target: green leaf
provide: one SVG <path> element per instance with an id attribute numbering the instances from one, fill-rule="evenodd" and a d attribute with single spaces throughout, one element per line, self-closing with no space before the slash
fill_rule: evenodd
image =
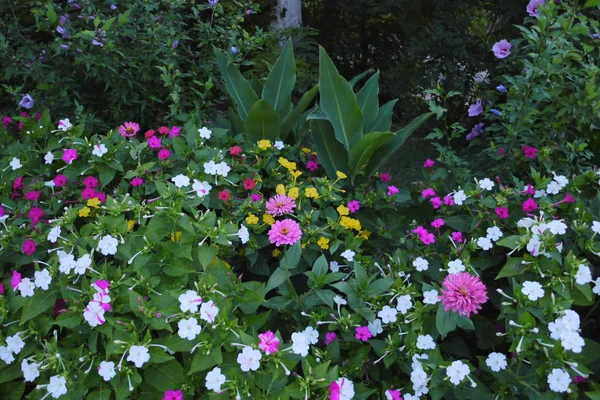
<path id="1" fill-rule="evenodd" d="M 319 91 L 319 86 L 318 84 L 314 86 L 302 96 L 296 107 L 283 119 L 281 126 L 280 139 L 285 139 L 290 132 L 296 124 L 296 123 L 313 100 L 316 95 Z"/>
<path id="2" fill-rule="evenodd" d="M 362 115 L 354 93 L 348 82 L 339 74 L 336 68 L 324 49 L 320 46 L 320 69 L 319 76 L 320 96 L 321 100 L 320 105 L 324 113 L 333 126 L 336 138 L 349 151 L 359 140 L 362 135 L 363 128 Z"/>
<path id="3" fill-rule="evenodd" d="M 299 241 L 288 248 L 285 253 L 280 263 L 280 268 L 287 269 L 292 269 L 296 268 L 300 260 L 302 252 L 301 242 Z"/>
<path id="4" fill-rule="evenodd" d="M 291 273 L 287 270 L 283 268 L 279 267 L 273 273 L 270 277 L 267 283 L 265 293 L 277 287 L 278 287 L 290 277 Z"/>
<path id="5" fill-rule="evenodd" d="M 289 38 L 281 54 L 270 73 L 267 79 L 262 92 L 262 99 L 267 101 L 276 111 L 281 118 L 284 118 L 288 113 L 291 96 L 296 80 L 296 68 L 293 51 L 292 40 Z"/>
<path id="6" fill-rule="evenodd" d="M 390 132 L 372 132 L 363 136 L 360 140 L 357 145 L 352 148 L 350 152 L 349 163 L 351 180 L 355 177 L 362 166 L 367 164 L 372 155 L 390 138 L 395 135 Z"/>
<path id="7" fill-rule="evenodd" d="M 214 259 L 216 255 L 218 250 L 215 246 L 203 245 L 198 247 L 197 251 L 199 260 L 203 268 L 206 269 L 207 266 L 211 264 Z"/>
<path id="8" fill-rule="evenodd" d="M 223 362 L 222 352 L 220 347 L 211 349 L 210 354 L 203 354 L 200 350 L 196 353 L 192 361 L 188 375 L 190 375 L 210 368 L 220 364 Z"/>
<path id="9" fill-rule="evenodd" d="M 589 0 L 584 4 L 584 8 L 587 8 L 596 6 L 600 5 L 600 0 Z"/>
<path id="10" fill-rule="evenodd" d="M 314 272 L 316 276 L 320 278 L 321 277 L 326 275 L 328 271 L 329 266 L 326 258 L 325 255 L 321 255 L 314 263 L 312 268 L 312 272 Z"/>
<path id="11" fill-rule="evenodd" d="M 185 377 L 183 368 L 179 362 L 174 360 L 157 365 L 150 366 L 144 373 L 144 381 L 158 390 L 162 392 L 181 386 L 185 381 Z"/>
<path id="12" fill-rule="evenodd" d="M 20 324 L 21 325 L 54 307 L 57 298 L 58 292 L 57 290 L 51 291 L 49 290 L 45 291 L 37 290 L 32 297 L 29 297 L 23 306 Z"/>
<path id="13" fill-rule="evenodd" d="M 214 47 L 214 49 L 217 59 L 217 63 L 226 85 L 226 89 L 236 104 L 241 119 L 244 120 L 250 111 L 251 107 L 258 101 L 258 97 L 248 82 L 243 76 L 239 70 L 234 64 L 229 62 L 224 54 Z"/>
<path id="14" fill-rule="evenodd" d="M 450 311 L 444 311 L 444 307 L 441 303 L 437 310 L 436 317 L 436 328 L 441 335 L 442 339 L 446 337 L 448 333 L 449 333 L 455 330 L 457 326 L 459 317 L 458 318 L 458 314 Z"/>
<path id="15" fill-rule="evenodd" d="M 384 164 L 404 143 L 408 137 L 433 115 L 432 113 L 425 113 L 413 120 L 409 125 L 395 133 L 396 136 L 386 142 L 386 146 L 381 148 L 374 153 L 368 165 L 366 172 L 366 176 L 371 176 L 384 165 Z"/>
<path id="16" fill-rule="evenodd" d="M 310 128 L 317 152 L 319 160 L 330 178 L 336 179 L 336 171 L 340 171 L 345 173 L 349 173 L 348 158 L 348 153 L 342 144 L 336 140 L 332 125 L 327 120 L 310 120 Z"/>
<path id="17" fill-rule="evenodd" d="M 508 277 L 520 274 L 522 271 L 521 264 L 522 258 L 514 258 L 508 257 L 505 265 L 500 271 L 496 277 L 495 280 L 506 277 Z"/>
<path id="18" fill-rule="evenodd" d="M 361 73 L 350 80 L 349 83 L 352 88 L 354 88 L 355 85 L 367 75 L 374 71 L 372 68 L 369 68 L 369 69 Z"/>
<path id="19" fill-rule="evenodd" d="M 379 93 L 379 78 L 380 74 L 378 70 L 367 82 L 356 95 L 357 102 L 362 113 L 364 126 L 368 126 L 377 117 L 379 108 L 379 101 L 378 97 Z"/>
<path id="20" fill-rule="evenodd" d="M 50 3 L 47 7 L 48 9 L 46 15 L 50 24 L 54 25 L 56 22 L 57 18 L 57 14 L 53 6 L 54 5 Z"/>
<path id="21" fill-rule="evenodd" d="M 503 247 L 510 248 L 512 249 L 518 247 L 521 242 L 521 239 L 519 235 L 512 235 L 504 238 L 496 242 L 497 245 Z"/>
<path id="22" fill-rule="evenodd" d="M 471 230 L 472 217 L 465 214 L 456 215 L 449 217 L 445 219 L 446 224 L 451 228 L 457 231 L 464 232 L 470 232 Z"/>
<path id="23" fill-rule="evenodd" d="M 376 118 L 372 120 L 368 126 L 367 124 L 366 132 L 370 132 L 377 131 L 383 132 L 390 131 L 391 127 L 393 113 L 393 109 L 398 99 L 394 99 L 386 103 L 379 108 Z"/>
<path id="24" fill-rule="evenodd" d="M 244 121 L 244 126 L 245 136 L 253 143 L 264 139 L 275 140 L 279 135 L 281 128 L 281 121 L 279 116 L 277 113 L 266 100 L 258 100 L 250 109 Z"/>

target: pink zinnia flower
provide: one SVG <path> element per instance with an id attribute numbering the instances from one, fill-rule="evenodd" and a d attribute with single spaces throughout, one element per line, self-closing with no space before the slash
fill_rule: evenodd
<path id="1" fill-rule="evenodd" d="M 98 184 L 98 179 L 92 176 L 88 176 L 83 180 L 83 184 L 84 184 L 86 188 L 95 188 Z"/>
<path id="2" fill-rule="evenodd" d="M 386 395 L 389 400 L 402 400 L 401 393 L 399 390 L 391 390 L 391 389 L 386 391 Z"/>
<path id="3" fill-rule="evenodd" d="M 156 136 L 151 136 L 153 137 L 149 137 L 147 140 L 148 143 L 150 148 L 154 148 L 154 149 L 162 147 L 161 146 L 161 140 L 160 138 Z"/>
<path id="4" fill-rule="evenodd" d="M 253 202 L 257 202 L 261 200 L 262 198 L 262 196 L 260 194 L 254 193 L 251 196 L 251 201 Z"/>
<path id="5" fill-rule="evenodd" d="M 426 159 L 426 161 L 424 163 L 424 168 L 432 168 L 435 164 L 435 162 L 434 161 L 430 159 Z"/>
<path id="6" fill-rule="evenodd" d="M 266 204 L 266 212 L 271 215 L 276 216 L 280 216 L 286 213 L 291 213 L 296 206 L 294 199 L 290 197 L 283 194 L 278 194 L 268 200 Z"/>
<path id="7" fill-rule="evenodd" d="M 521 148 L 523 153 L 526 158 L 530 159 L 534 159 L 538 150 L 534 147 L 526 146 L 522 146 Z"/>
<path id="8" fill-rule="evenodd" d="M 27 240 L 25 240 L 22 246 L 22 252 L 27 255 L 31 255 L 35 252 L 36 248 L 35 243 L 33 240 L 29 239 Z"/>
<path id="9" fill-rule="evenodd" d="M 347 207 L 351 213 L 353 213 L 357 212 L 360 208 L 360 202 L 357 200 L 352 200 L 348 202 Z"/>
<path id="10" fill-rule="evenodd" d="M 430 201 L 432 204 L 434 209 L 436 209 L 440 208 L 443 203 L 443 201 L 438 197 L 434 197 L 430 199 Z"/>
<path id="11" fill-rule="evenodd" d="M 119 127 L 119 132 L 122 136 L 127 137 L 131 137 L 135 136 L 140 129 L 139 125 L 137 123 L 133 122 L 125 122 L 124 124 Z"/>
<path id="12" fill-rule="evenodd" d="M 443 200 L 444 204 L 449 206 L 453 206 L 455 204 L 452 196 L 448 195 L 450 196 L 445 196 Z"/>
<path id="13" fill-rule="evenodd" d="M 422 191 L 422 198 L 435 197 L 436 195 L 436 194 L 433 188 L 427 188 Z"/>
<path id="14" fill-rule="evenodd" d="M 532 17 L 535 17 L 540 14 L 539 6 L 541 6 L 545 4 L 545 0 L 531 0 L 527 6 L 526 9 L 527 13 Z"/>
<path id="15" fill-rule="evenodd" d="M 64 186 L 67 182 L 67 178 L 65 175 L 59 174 L 53 180 L 54 183 L 56 187 L 60 187 Z"/>
<path id="16" fill-rule="evenodd" d="M 276 221 L 271 227 L 268 233 L 269 238 L 270 242 L 278 247 L 283 244 L 291 245 L 295 243 L 301 239 L 302 235 L 302 231 L 298 223 L 291 219 L 286 219 L 281 221 Z"/>
<path id="17" fill-rule="evenodd" d="M 218 193 L 218 198 L 223 201 L 228 201 L 230 198 L 230 194 L 227 190 L 223 190 L 219 192 Z"/>
<path id="18" fill-rule="evenodd" d="M 138 177 L 134 177 L 130 182 L 130 185 L 134 187 L 140 186 L 144 183 L 143 182 L 142 178 Z"/>
<path id="19" fill-rule="evenodd" d="M 13 290 L 15 291 L 19 288 L 18 287 L 22 280 L 22 275 L 18 272 L 15 270 L 14 272 L 13 270 L 13 275 L 11 279 L 11 285 Z"/>
<path id="20" fill-rule="evenodd" d="M 506 40 L 504 39 L 500 41 L 495 43 L 492 49 L 492 50 L 497 58 L 501 59 L 505 58 L 511 54 L 510 49 L 512 48 L 512 44 Z"/>
<path id="21" fill-rule="evenodd" d="M 387 182 L 391 181 L 391 176 L 387 173 L 381 173 L 380 176 L 380 180 L 383 182 Z"/>
<path id="22" fill-rule="evenodd" d="M 181 390 L 167 390 L 164 394 L 163 400 L 182 400 L 183 398 L 183 394 Z"/>
<path id="23" fill-rule="evenodd" d="M 437 218 L 439 219 L 435 219 L 431 224 L 434 228 L 439 228 L 445 224 L 444 220 L 441 218 Z"/>
<path id="24" fill-rule="evenodd" d="M 475 276 L 471 276 L 468 272 L 460 272 L 457 274 L 451 274 L 447 275 L 442 284 L 443 288 L 441 289 L 442 295 L 438 296 L 442 302 L 445 311 L 451 310 L 456 313 L 470 317 L 471 313 L 477 314 L 481 308 L 481 304 L 485 303 L 488 299 L 485 285 L 481 282 L 479 278 Z"/>
<path id="25" fill-rule="evenodd" d="M 462 243 L 463 239 L 462 234 L 462 232 L 454 231 L 456 232 L 452 232 L 451 237 L 453 241 L 460 243 Z"/>
<path id="26" fill-rule="evenodd" d="M 162 148 L 158 153 L 158 155 L 159 159 L 163 160 L 163 161 L 169 158 L 171 154 L 169 150 L 166 148 Z"/>
<path id="27" fill-rule="evenodd" d="M 335 332 L 328 332 L 327 334 L 326 332 L 325 343 L 327 345 L 328 345 L 332 342 L 337 338 L 337 336 Z"/>
<path id="28" fill-rule="evenodd" d="M 509 211 L 507 207 L 497 207 L 496 206 L 495 211 L 499 218 L 504 219 L 510 218 L 509 217 Z"/>
<path id="29" fill-rule="evenodd" d="M 170 130 L 169 128 L 165 126 L 161 126 L 158 130 L 158 131 L 161 135 L 165 135 L 169 134 Z"/>
<path id="30" fill-rule="evenodd" d="M 170 138 L 175 138 L 173 137 L 179 136 L 181 129 L 180 127 L 174 126 L 169 130 L 169 134 Z"/>
<path id="31" fill-rule="evenodd" d="M 538 206 L 534 199 L 530 198 L 525 201 L 522 204 L 523 211 L 528 213 L 536 209 Z"/>
<path id="32" fill-rule="evenodd" d="M 39 199 L 40 195 L 39 192 L 35 191 L 29 191 L 28 193 L 27 191 L 25 198 L 29 201 L 34 201 L 38 199 Z"/>
<path id="33" fill-rule="evenodd" d="M 259 348 L 263 350 L 267 354 L 272 354 L 277 352 L 280 341 L 275 335 L 272 331 L 266 331 L 265 333 L 257 335 L 260 339 Z"/>
<path id="34" fill-rule="evenodd" d="M 367 326 L 363 326 L 363 327 L 360 326 L 355 328 L 356 334 L 355 333 L 355 338 L 364 342 L 365 342 L 369 341 L 367 340 L 372 337 L 372 335 Z"/>
<path id="35" fill-rule="evenodd" d="M 311 171 L 316 171 L 318 168 L 318 162 L 315 160 L 309 160 L 307 164 L 306 168 Z"/>
<path id="36" fill-rule="evenodd" d="M 390 185 L 389 187 L 388 185 L 388 190 L 387 195 L 390 196 L 390 197 L 399 192 L 398 188 L 392 185 Z"/>
<path id="37" fill-rule="evenodd" d="M 42 209 L 37 207 L 32 207 L 29 212 L 28 216 L 31 220 L 32 225 L 36 225 L 40 220 L 43 215 L 44 214 Z"/>
<path id="38" fill-rule="evenodd" d="M 243 185 L 245 190 L 252 190 L 255 188 L 256 184 L 254 180 L 250 178 L 248 178 L 243 181 Z"/>
<path id="39" fill-rule="evenodd" d="M 62 160 L 66 162 L 67 164 L 71 164 L 72 162 L 78 158 L 77 155 L 77 150 L 75 149 L 65 149 L 63 153 Z"/>
<path id="40" fill-rule="evenodd" d="M 234 156 L 238 156 L 242 150 L 242 148 L 241 147 L 236 145 L 236 146 L 231 147 L 229 150 L 230 154 Z"/>

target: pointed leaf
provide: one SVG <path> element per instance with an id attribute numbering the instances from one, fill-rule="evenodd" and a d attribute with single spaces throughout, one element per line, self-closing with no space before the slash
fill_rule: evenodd
<path id="1" fill-rule="evenodd" d="M 297 105 L 283 120 L 281 126 L 281 130 L 280 137 L 282 140 L 285 139 L 305 110 L 310 104 L 316 95 L 319 91 L 319 85 L 317 84 L 303 95 Z"/>
<path id="2" fill-rule="evenodd" d="M 294 88 L 296 80 L 296 68 L 293 51 L 292 41 L 289 38 L 281 54 L 267 78 L 262 93 L 262 99 L 266 100 L 277 112 L 281 119 L 287 115 L 292 92 Z"/>
<path id="3" fill-rule="evenodd" d="M 311 120 L 310 125 L 312 136 L 318 156 L 319 160 L 330 178 L 336 179 L 336 171 L 340 171 L 345 173 L 349 173 L 348 160 L 348 153 L 341 143 L 336 140 L 332 125 L 327 120 Z"/>
<path id="4" fill-rule="evenodd" d="M 266 100 L 258 100 L 251 108 L 244 122 L 244 127 L 245 135 L 250 141 L 255 142 L 264 139 L 275 140 L 279 135 L 281 127 L 280 117 Z"/>
<path id="5" fill-rule="evenodd" d="M 226 89 L 236 104 L 239 113 L 242 119 L 245 119 L 249 112 L 252 105 L 258 101 L 258 97 L 247 80 L 243 76 L 237 67 L 233 63 L 229 63 L 226 57 L 222 52 L 215 48 L 214 50 L 216 55 L 219 69 L 226 84 Z"/>
<path id="6" fill-rule="evenodd" d="M 258 96 L 260 96 L 263 90 L 263 85 L 254 75 L 250 81 L 250 84 L 252 88 L 257 95 Z"/>
<path id="7" fill-rule="evenodd" d="M 369 74 L 374 71 L 372 68 L 369 68 L 369 69 L 361 73 L 350 80 L 349 83 L 352 88 L 354 88 L 359 81 Z"/>
<path id="8" fill-rule="evenodd" d="M 390 131 L 391 127 L 393 113 L 393 109 L 398 99 L 395 99 L 388 102 L 379 108 L 376 118 L 372 120 L 369 125 L 364 125 L 368 128 L 364 132 L 380 131 L 381 132 Z"/>
<path id="9" fill-rule="evenodd" d="M 320 74 L 319 78 L 320 94 L 321 101 L 320 105 L 323 111 L 333 126 L 336 138 L 349 151 L 359 140 L 362 135 L 363 126 L 362 121 L 362 114 L 359 107 L 354 93 L 350 85 L 338 72 L 333 63 L 323 48 L 321 46 L 320 51 Z"/>
<path id="10" fill-rule="evenodd" d="M 357 145 L 352 148 L 350 152 L 349 164 L 351 177 L 353 179 L 363 165 L 367 164 L 372 155 L 383 145 L 385 144 L 388 139 L 395 135 L 390 132 L 371 132 L 361 138 Z"/>
<path id="11" fill-rule="evenodd" d="M 378 98 L 379 92 L 379 85 L 378 87 L 380 73 L 378 72 L 372 76 L 356 95 L 358 105 L 362 112 L 364 126 L 367 126 L 377 117 L 379 109 L 379 102 Z"/>

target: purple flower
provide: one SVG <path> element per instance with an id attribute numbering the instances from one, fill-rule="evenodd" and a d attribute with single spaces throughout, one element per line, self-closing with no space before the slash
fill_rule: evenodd
<path id="1" fill-rule="evenodd" d="M 467 136 L 466 138 L 469 142 L 470 141 L 483 134 L 484 133 L 483 129 L 484 125 L 484 123 L 480 123 L 476 125 L 475 125 L 472 130 Z"/>
<path id="2" fill-rule="evenodd" d="M 482 102 L 479 98 L 476 102 L 469 107 L 468 114 L 469 117 L 474 117 L 480 115 L 483 111 L 483 104 Z"/>
<path id="3" fill-rule="evenodd" d="M 500 111 L 496 109 L 491 109 L 490 112 L 495 115 L 499 116 L 503 116 L 502 115 L 501 111 Z"/>
<path id="4" fill-rule="evenodd" d="M 68 15 L 67 14 L 63 14 L 60 19 L 59 22 L 60 25 L 65 25 L 68 19 Z"/>
<path id="5" fill-rule="evenodd" d="M 510 55 L 510 50 L 512 47 L 511 43 L 504 39 L 500 41 L 495 43 L 492 49 L 492 50 L 497 58 L 501 59 L 505 58 Z"/>
<path id="6" fill-rule="evenodd" d="M 501 84 L 497 86 L 496 89 L 498 92 L 505 93 L 507 92 L 507 88 L 503 85 Z"/>
<path id="7" fill-rule="evenodd" d="M 115 4 L 111 4 L 110 8 L 112 9 L 110 10 L 115 10 L 117 9 L 117 5 Z"/>
<path id="8" fill-rule="evenodd" d="M 178 40 L 173 40 L 173 41 L 171 45 L 171 46 L 173 49 L 177 48 L 179 44 Z"/>
<path id="9" fill-rule="evenodd" d="M 247 9 L 246 12 L 247 15 L 250 15 L 254 13 L 253 10 L 249 9 Z"/>
<path id="10" fill-rule="evenodd" d="M 208 0 L 208 2 L 211 6 L 215 7 L 218 4 L 219 0 Z"/>
<path id="11" fill-rule="evenodd" d="M 541 6 L 545 4 L 545 0 L 531 0 L 528 5 L 527 4 L 526 10 L 531 17 L 534 17 L 540 14 L 539 6 Z"/>
<path id="12" fill-rule="evenodd" d="M 64 44 L 61 44 L 60 47 L 61 49 L 65 50 L 69 48 L 69 46 Z"/>
<path id="13" fill-rule="evenodd" d="M 19 104 L 20 106 L 25 108 L 27 109 L 31 109 L 34 105 L 34 99 L 28 94 L 26 94 L 21 100 Z"/>
<path id="14" fill-rule="evenodd" d="M 70 35 L 66 29 L 59 25 L 58 27 L 57 25 L 56 31 L 61 35 L 63 39 L 68 38 Z"/>
<path id="15" fill-rule="evenodd" d="M 92 43 L 93 45 L 103 47 L 104 45 L 103 43 L 95 39 L 91 41 L 93 42 Z"/>
<path id="16" fill-rule="evenodd" d="M 232 54 L 234 55 L 238 54 L 238 48 L 236 46 L 232 46 L 231 49 L 230 48 Z"/>

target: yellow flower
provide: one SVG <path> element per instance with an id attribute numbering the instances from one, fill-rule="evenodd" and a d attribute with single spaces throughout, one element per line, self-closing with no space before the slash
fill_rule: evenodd
<path id="1" fill-rule="evenodd" d="M 294 187 L 290 189 L 288 193 L 288 196 L 295 200 L 299 197 L 299 189 L 296 187 Z"/>
<path id="2" fill-rule="evenodd" d="M 290 162 L 285 166 L 289 171 L 293 171 L 296 170 L 297 167 L 295 162 Z"/>
<path id="3" fill-rule="evenodd" d="M 327 250 L 329 247 L 329 239 L 324 237 L 321 237 L 317 242 L 317 243 L 323 250 Z"/>
<path id="4" fill-rule="evenodd" d="M 86 217 L 90 215 L 91 209 L 90 208 L 86 206 L 79 210 L 78 215 L 80 217 Z"/>
<path id="5" fill-rule="evenodd" d="M 269 214 L 264 214 L 263 217 L 263 222 L 270 225 L 274 224 L 275 221 L 273 217 Z"/>
<path id="6" fill-rule="evenodd" d="M 306 188 L 305 191 L 305 196 L 308 198 L 318 198 L 319 196 L 317 189 L 313 187 L 309 188 Z"/>
<path id="7" fill-rule="evenodd" d="M 95 208 L 99 208 L 100 203 L 101 204 L 100 200 L 96 197 L 92 198 L 87 201 L 87 206 Z"/>
<path id="8" fill-rule="evenodd" d="M 278 161 L 280 165 L 281 165 L 287 168 L 287 165 L 291 164 L 290 163 L 290 161 L 283 157 L 279 157 Z"/>
<path id="9" fill-rule="evenodd" d="M 258 143 L 258 147 L 262 150 L 267 150 L 267 149 L 272 147 L 270 140 L 260 140 Z"/>
<path id="10" fill-rule="evenodd" d="M 291 175 L 294 177 L 294 182 L 301 174 L 302 176 L 302 172 L 300 171 L 292 171 L 290 170 Z"/>
<path id="11" fill-rule="evenodd" d="M 275 249 L 272 253 L 273 258 L 274 257 L 277 257 L 281 255 L 281 251 L 279 249 Z"/>
<path id="12" fill-rule="evenodd" d="M 305 243 L 301 244 L 302 249 L 305 249 L 307 244 L 308 243 Z"/>
<path id="13" fill-rule="evenodd" d="M 178 231 L 173 234 L 171 234 L 171 241 L 175 241 L 178 242 L 182 234 L 182 232 L 180 231 Z"/>
<path id="14" fill-rule="evenodd" d="M 302 151 L 305 153 L 310 153 L 313 151 L 309 148 L 302 148 Z"/>
<path id="15" fill-rule="evenodd" d="M 343 216 L 340 221 L 340 225 L 345 228 L 348 229 L 353 229 L 359 232 L 362 228 L 359 220 L 344 216 Z"/>
<path id="16" fill-rule="evenodd" d="M 276 188 L 276 193 L 279 194 L 285 194 L 285 186 L 282 184 L 278 184 Z"/>
<path id="17" fill-rule="evenodd" d="M 246 218 L 246 222 L 250 225 L 253 225 L 257 224 L 259 220 L 257 216 L 251 213 L 250 212 Z"/>
<path id="18" fill-rule="evenodd" d="M 135 224 L 135 221 L 133 220 L 128 220 L 127 223 L 128 227 L 127 228 L 127 232 L 131 232 L 132 231 Z"/>
<path id="19" fill-rule="evenodd" d="M 342 205 L 341 205 L 337 207 L 337 210 L 340 215 L 341 216 L 345 216 L 349 215 L 349 210 L 346 206 Z"/>
<path id="20" fill-rule="evenodd" d="M 367 230 L 363 230 L 359 233 L 358 237 L 363 239 L 368 240 L 371 234 L 371 232 Z"/>
<path id="21" fill-rule="evenodd" d="M 347 177 L 348 176 L 344 173 L 340 171 L 336 171 L 336 176 L 337 174 L 338 179 L 346 179 Z"/>

